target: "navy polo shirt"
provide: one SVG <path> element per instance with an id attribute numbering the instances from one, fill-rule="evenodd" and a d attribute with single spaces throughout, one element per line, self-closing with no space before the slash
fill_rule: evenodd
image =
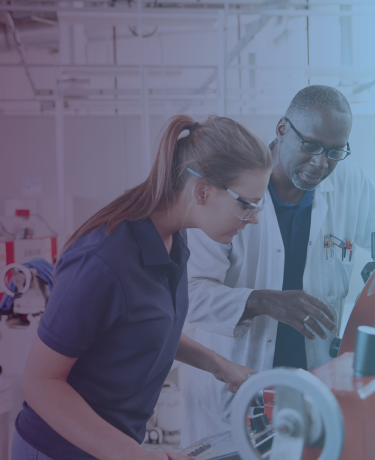
<path id="1" fill-rule="evenodd" d="M 313 191 L 306 191 L 299 203 L 286 203 L 279 200 L 270 181 L 269 189 L 273 202 L 284 246 L 285 257 L 283 285 L 283 290 L 303 290 L 303 276 L 305 267 L 311 220 L 311 214 L 313 199 Z M 273 366 L 275 367 L 284 366 L 298 368 L 307 369 L 305 344 L 305 340 L 303 335 L 292 327 L 279 321 L 278 325 Z"/>
<path id="2" fill-rule="evenodd" d="M 83 398 L 99 416 L 140 443 L 144 440 L 146 423 L 152 414 L 164 382 L 174 360 L 188 308 L 187 263 L 190 253 L 187 247 L 185 231 L 175 233 L 170 255 L 150 218 L 142 221 L 122 222 L 116 230 L 108 235 L 105 226 L 85 235 L 68 248 L 56 265 L 56 282 L 38 330 L 39 337 L 48 347 L 65 356 L 78 358 L 69 375 L 67 381 Z M 54 460 L 80 460 L 94 458 L 63 438 L 41 419 L 31 407 L 24 403 L 24 408 L 19 415 L 16 424 L 17 431 L 25 441 Z"/>

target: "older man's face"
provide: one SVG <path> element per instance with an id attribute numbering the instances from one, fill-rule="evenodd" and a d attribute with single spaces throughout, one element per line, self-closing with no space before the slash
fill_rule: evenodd
<path id="1" fill-rule="evenodd" d="M 301 142 L 297 135 L 293 130 L 288 122 L 284 118 L 279 121 L 277 128 L 279 160 L 281 168 L 289 180 L 298 188 L 304 190 L 312 190 L 321 182 L 332 173 L 337 166 L 339 162 L 327 158 L 326 151 L 319 155 L 311 155 L 304 152 L 301 148 Z M 351 127 L 351 118 L 349 114 L 337 112 L 320 106 L 312 106 L 305 115 L 291 116 L 290 120 L 303 139 L 314 142 L 328 148 L 334 148 L 346 149 Z"/>

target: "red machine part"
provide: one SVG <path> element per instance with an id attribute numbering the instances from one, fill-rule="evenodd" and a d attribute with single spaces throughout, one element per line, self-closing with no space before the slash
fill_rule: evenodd
<path id="1" fill-rule="evenodd" d="M 375 438 L 374 434 L 375 414 L 375 376 L 367 377 L 354 377 L 353 372 L 353 363 L 354 353 L 346 353 L 341 356 L 312 371 L 312 373 L 325 383 L 335 396 L 339 403 L 344 418 L 345 432 L 345 441 L 340 460 L 373 460 L 375 456 Z M 321 452 L 321 448 L 313 448 L 309 447 L 304 450 L 303 460 L 317 460 Z"/>
<path id="2" fill-rule="evenodd" d="M 327 363 L 312 371 L 334 394 L 340 406 L 344 418 L 345 432 L 345 441 L 340 460 L 373 460 L 375 456 L 375 437 L 373 432 L 375 424 L 375 376 L 367 377 L 355 377 L 353 366 L 355 344 L 358 326 L 365 326 L 375 327 L 375 271 L 367 282 L 356 303 L 347 325 L 340 348 L 339 357 Z M 272 413 L 275 402 L 271 395 L 271 388 L 264 391 L 265 403 L 265 412 L 271 421 Z M 317 460 L 322 449 L 315 447 L 305 447 L 302 460 Z"/>
<path id="3" fill-rule="evenodd" d="M 15 212 L 15 216 L 25 218 L 23 219 L 28 219 L 30 216 L 30 212 L 31 211 L 22 209 L 23 210 L 17 209 Z"/>
<path id="4" fill-rule="evenodd" d="M 269 387 L 264 389 L 263 393 L 264 403 L 264 414 L 266 414 L 270 423 L 272 422 L 273 410 L 276 404 L 275 396 L 275 392 L 273 387 Z M 250 426 L 250 422 L 251 416 L 247 416 L 247 426 Z"/>
<path id="5" fill-rule="evenodd" d="M 375 296 L 372 294 L 375 294 L 375 270 L 369 279 L 366 284 L 355 305 L 350 317 L 344 333 L 339 353 L 340 356 L 347 352 L 354 352 L 357 331 L 358 327 L 364 325 L 374 327 L 375 325 Z"/>
<path id="6" fill-rule="evenodd" d="M 270 387 L 265 389 L 263 395 L 265 404 L 264 407 L 264 412 L 267 416 L 270 423 L 272 422 L 273 412 L 276 403 L 275 396 L 275 392 L 273 387 Z"/>
<path id="7" fill-rule="evenodd" d="M 373 460 L 375 456 L 375 438 L 373 431 L 375 424 L 375 376 L 365 377 L 355 377 L 353 367 L 354 353 L 358 326 L 375 326 L 375 271 L 370 277 L 358 299 L 348 321 L 343 337 L 339 353 L 339 357 L 312 371 L 312 373 L 325 383 L 335 396 L 339 403 L 344 418 L 345 432 L 345 444 L 339 460 Z M 315 460 L 319 457 L 320 449 L 310 447 L 305 449 L 303 460 Z"/>

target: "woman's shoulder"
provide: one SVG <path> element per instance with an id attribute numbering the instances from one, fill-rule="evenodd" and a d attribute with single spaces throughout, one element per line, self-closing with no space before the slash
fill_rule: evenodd
<path id="1" fill-rule="evenodd" d="M 127 262 L 136 249 L 134 242 L 134 236 L 129 222 L 123 221 L 113 231 L 109 232 L 107 226 L 104 225 L 94 230 L 89 231 L 68 247 L 63 256 L 66 259 L 80 259 L 93 257 L 95 259 L 100 259 L 104 262 L 111 268 L 118 265 L 118 261 L 122 261 L 122 268 Z"/>

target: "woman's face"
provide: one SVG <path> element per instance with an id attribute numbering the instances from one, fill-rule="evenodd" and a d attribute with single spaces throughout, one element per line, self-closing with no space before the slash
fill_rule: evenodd
<path id="1" fill-rule="evenodd" d="M 257 224 L 259 221 L 257 213 L 245 221 L 238 216 L 245 216 L 246 210 L 240 202 L 239 202 L 225 190 L 219 187 L 210 184 L 206 182 L 206 191 L 205 199 L 200 203 L 197 224 L 209 237 L 215 241 L 225 244 L 230 244 L 234 236 L 248 224 Z M 259 203 L 265 194 L 269 181 L 271 171 L 253 170 L 249 170 L 241 174 L 229 187 L 233 191 L 245 200 L 257 204 Z"/>

